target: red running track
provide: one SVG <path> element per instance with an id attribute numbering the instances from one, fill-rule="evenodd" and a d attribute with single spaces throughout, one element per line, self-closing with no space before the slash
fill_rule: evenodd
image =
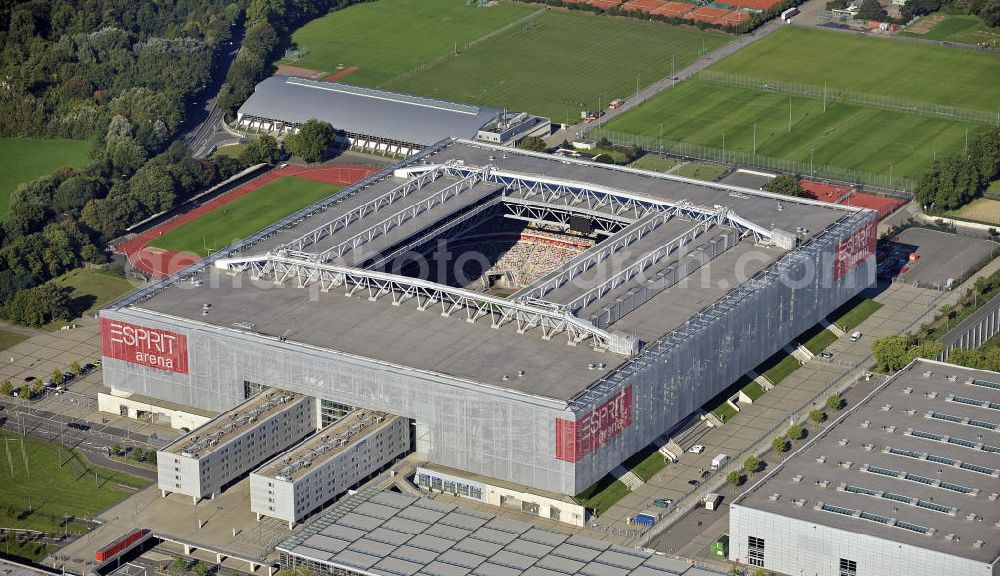
<path id="1" fill-rule="evenodd" d="M 244 184 L 144 232 L 115 247 L 118 253 L 125 254 L 132 266 L 141 272 L 152 277 L 161 278 L 168 276 L 202 259 L 200 255 L 192 253 L 180 253 L 146 246 L 154 239 L 224 205 L 229 203 L 280 178 L 293 177 L 345 186 L 352 184 L 380 170 L 376 167 L 364 165 L 333 165 L 312 167 L 290 166 L 270 170 Z"/>

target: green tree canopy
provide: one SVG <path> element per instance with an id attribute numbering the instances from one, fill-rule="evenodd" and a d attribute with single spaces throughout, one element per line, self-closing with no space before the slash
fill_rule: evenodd
<path id="1" fill-rule="evenodd" d="M 803 197 L 804 191 L 799 180 L 796 176 L 788 174 L 784 174 L 776 177 L 771 180 L 765 185 L 764 189 L 770 192 L 795 197 Z"/>
<path id="2" fill-rule="evenodd" d="M 520 148 L 527 150 L 539 152 L 545 152 L 548 148 L 548 147 L 542 138 L 537 136 L 529 136 L 523 140 L 519 145 Z"/>
<path id="3" fill-rule="evenodd" d="M 239 155 L 239 161 L 245 166 L 250 166 L 261 163 L 275 163 L 280 159 L 281 155 L 280 147 L 275 138 L 267 134 L 263 134 L 259 139 L 249 142 Z"/>
<path id="4" fill-rule="evenodd" d="M 335 137 L 335 131 L 329 123 L 312 119 L 305 122 L 297 132 L 286 137 L 284 144 L 286 149 L 291 153 L 301 158 L 307 162 L 318 162 L 322 160 L 327 149 L 333 144 Z"/>
<path id="5" fill-rule="evenodd" d="M 864 0 L 859 8 L 858 17 L 863 20 L 880 20 L 885 14 L 885 12 L 878 0 Z"/>

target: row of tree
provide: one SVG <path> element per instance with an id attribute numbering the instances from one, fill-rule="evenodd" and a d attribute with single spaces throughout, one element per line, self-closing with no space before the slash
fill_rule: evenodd
<path id="1" fill-rule="evenodd" d="M 992 27 L 1000 26 L 1000 0 L 907 0 L 900 12 L 903 18 L 908 21 L 913 17 L 927 15 L 945 9 L 953 13 L 977 15 L 981 17 L 986 25 Z"/>
<path id="2" fill-rule="evenodd" d="M 932 212 L 939 212 L 959 208 L 986 190 L 991 182 L 1000 178 L 1000 128 L 992 128 L 980 134 L 969 143 L 966 151 L 954 153 L 934 163 L 931 168 L 920 176 L 914 191 L 916 200 Z"/>

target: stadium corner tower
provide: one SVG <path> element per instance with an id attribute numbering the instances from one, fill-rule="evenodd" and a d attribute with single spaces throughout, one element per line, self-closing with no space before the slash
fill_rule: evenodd
<path id="1" fill-rule="evenodd" d="M 410 419 L 417 455 L 440 465 L 552 492 L 575 495 L 662 434 L 875 280 L 876 212 L 868 210 L 460 140 L 445 140 L 248 237 L 179 273 L 110 305 L 100 312 L 105 384 L 114 388 L 213 411 L 227 410 L 264 385 L 343 404 L 388 412 Z"/>

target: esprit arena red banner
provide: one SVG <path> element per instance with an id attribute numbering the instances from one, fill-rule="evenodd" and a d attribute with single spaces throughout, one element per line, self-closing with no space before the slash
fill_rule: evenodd
<path id="1" fill-rule="evenodd" d="M 877 222 L 873 219 L 852 235 L 840 241 L 835 251 L 834 274 L 834 280 L 837 280 L 855 268 L 875 252 L 877 239 Z"/>
<path id="2" fill-rule="evenodd" d="M 151 328 L 101 317 L 100 324 L 102 355 L 112 358 L 159 369 L 188 374 L 188 358 L 187 339 L 185 335 L 161 329 Z"/>
<path id="3" fill-rule="evenodd" d="M 556 458 L 563 461 L 576 462 L 603 446 L 612 438 L 630 426 L 632 422 L 632 386 L 627 386 L 605 403 L 574 422 L 560 418 L 556 419 Z"/>

